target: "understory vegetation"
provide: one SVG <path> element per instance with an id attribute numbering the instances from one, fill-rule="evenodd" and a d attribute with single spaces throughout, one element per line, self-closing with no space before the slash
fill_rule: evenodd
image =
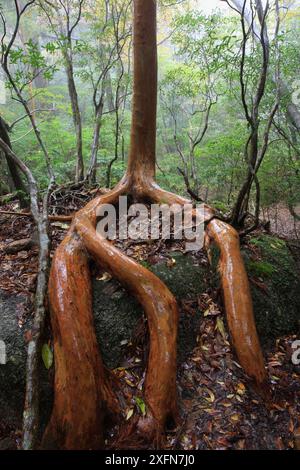
<path id="1" fill-rule="evenodd" d="M 157 179 L 166 189 L 182 194 L 189 188 L 198 197 L 213 204 L 224 213 L 229 214 L 235 206 L 248 172 L 249 143 L 254 128 L 257 136 L 258 155 L 256 161 L 259 196 L 255 184 L 251 184 L 249 200 L 245 212 L 255 215 L 259 205 L 268 221 L 266 211 L 281 203 L 291 211 L 291 220 L 298 219 L 299 183 L 299 120 L 292 121 L 288 108 L 298 105 L 299 97 L 299 10 L 295 1 L 289 4 L 271 3 L 265 17 L 265 43 L 260 42 L 258 13 L 254 12 L 253 27 L 249 26 L 249 5 L 243 6 L 243 2 L 233 2 L 230 6 L 220 1 L 213 10 L 190 0 L 169 6 L 163 1 L 159 7 L 158 42 L 159 68 L 159 94 L 157 144 Z M 132 90 L 132 48 L 131 1 L 67 1 L 68 9 L 61 8 L 60 2 L 33 2 L 23 16 L 17 36 L 9 51 L 5 50 L 9 38 L 2 40 L 2 54 L 7 54 L 8 73 L 3 68 L 1 89 L 2 103 L 0 107 L 1 115 L 7 124 L 14 151 L 28 164 L 42 189 L 48 186 L 47 165 L 51 165 L 58 184 L 88 177 L 102 187 L 113 187 L 123 173 L 126 166 L 129 145 Z M 2 1 L 2 18 L 10 32 L 16 18 L 14 2 Z M 0 192 L 4 195 L 15 191 L 6 163 L 2 161 Z M 32 115 L 44 146 L 43 151 L 28 116 L 21 119 L 28 111 Z M 245 215 L 240 207 L 235 223 Z M 256 100 L 258 109 L 250 110 Z"/>

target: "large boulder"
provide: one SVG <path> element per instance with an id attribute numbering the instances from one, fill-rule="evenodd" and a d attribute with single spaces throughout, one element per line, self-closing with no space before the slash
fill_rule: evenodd
<path id="1" fill-rule="evenodd" d="M 285 241 L 269 235 L 261 235 L 252 238 L 247 248 L 242 249 L 248 274 L 251 281 L 251 288 L 257 327 L 259 334 L 265 345 L 271 345 L 275 339 L 284 335 L 300 332 L 300 283 L 298 259 L 294 256 L 296 253 L 290 249 L 289 244 Z"/>
<path id="2" fill-rule="evenodd" d="M 298 274 L 298 266 L 286 243 L 278 238 L 262 235 L 251 240 L 250 244 L 242 249 L 251 284 L 255 314 L 258 330 L 263 345 L 267 347 L 279 336 L 299 331 L 300 307 L 300 280 Z M 180 362 L 193 349 L 199 329 L 202 312 L 198 309 L 189 311 L 188 300 L 194 301 L 211 286 L 216 287 L 218 281 L 215 267 L 210 269 L 202 256 L 196 257 L 179 253 L 172 253 L 173 262 L 169 263 L 165 261 L 156 265 L 147 267 L 163 280 L 179 301 L 180 317 L 178 348 Z M 124 354 L 124 345 L 132 338 L 143 319 L 143 311 L 133 297 L 128 293 L 114 280 L 104 281 L 105 277 L 100 280 L 94 280 L 94 313 L 96 333 L 105 363 L 112 368 L 121 365 Z M 27 301 L 25 296 L 13 296 L 0 292 L 0 340 L 5 341 L 7 352 L 7 363 L 0 366 L 0 425 L 3 418 L 20 426 L 24 399 L 26 354 L 25 331 L 31 327 L 30 319 L 20 328 L 18 321 L 19 305 Z M 41 415 L 45 423 L 51 409 L 53 368 L 48 373 L 41 363 L 42 391 Z"/>
<path id="3" fill-rule="evenodd" d="M 6 352 L 6 364 L 0 364 L 0 418 L 6 417 L 13 425 L 15 421 L 20 422 L 22 414 L 24 396 L 26 357 L 26 345 L 24 337 L 24 329 L 19 326 L 19 320 L 18 313 L 20 310 L 20 306 L 26 302 L 27 298 L 22 295 L 13 296 L 0 291 L 0 339 L 5 346 Z"/>
<path id="4" fill-rule="evenodd" d="M 7 364 L 0 366 L 0 425 L 2 420 L 9 421 L 13 427 L 21 426 L 25 387 L 26 349 L 25 332 L 31 328 L 32 320 L 28 319 L 21 327 L 18 320 L 21 307 L 27 300 L 26 296 L 12 296 L 0 291 L 0 338 L 6 345 Z M 124 343 L 130 340 L 136 327 L 143 319 L 143 311 L 133 297 L 129 294 L 114 280 L 100 281 L 94 280 L 93 286 L 94 292 L 94 313 L 96 333 L 106 366 L 113 368 L 121 364 L 123 353 Z M 178 300 L 185 300 L 194 299 L 205 290 L 205 278 L 208 271 L 206 266 L 196 262 L 191 256 L 173 253 L 172 267 L 167 266 L 166 262 L 153 266 L 147 266 L 167 284 Z M 195 344 L 201 314 L 199 310 L 193 315 L 185 314 L 182 309 L 180 319 L 179 344 L 180 359 L 182 360 Z M 53 368 L 48 372 L 41 361 L 42 394 L 41 413 L 44 424 L 51 409 Z"/>
<path id="5" fill-rule="evenodd" d="M 276 338 L 300 332 L 300 290 L 299 261 L 290 248 L 287 242 L 271 235 L 261 234 L 252 238 L 242 245 L 241 250 L 250 282 L 256 325 L 263 348 L 267 349 L 274 345 Z M 214 288 L 220 284 L 220 276 L 218 270 L 219 250 L 213 246 L 212 253 L 212 269 L 210 281 Z"/>
<path id="6" fill-rule="evenodd" d="M 143 318 L 143 310 L 130 294 L 114 281 L 105 282 L 94 280 L 94 307 L 96 332 L 105 363 L 110 367 L 115 367 L 119 364 L 122 357 L 122 346 L 128 342 L 139 323 Z M 197 299 L 197 296 L 205 292 L 207 288 L 206 283 L 209 271 L 207 264 L 203 264 L 203 259 L 198 259 L 188 254 L 172 253 L 172 259 L 171 263 L 165 261 L 152 266 L 146 266 L 166 284 L 178 301 L 183 301 Z M 199 324 L 202 316 L 199 308 L 194 315 L 189 315 L 180 307 L 180 316 L 178 350 L 179 360 L 183 360 L 187 353 L 192 350 L 196 340 Z"/>

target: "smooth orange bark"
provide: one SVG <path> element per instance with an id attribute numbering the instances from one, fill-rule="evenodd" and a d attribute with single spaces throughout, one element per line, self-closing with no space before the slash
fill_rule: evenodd
<path id="1" fill-rule="evenodd" d="M 110 272 L 129 290 L 134 294 L 144 308 L 148 321 L 150 336 L 150 350 L 146 375 L 144 395 L 148 408 L 147 416 L 141 419 L 138 425 L 140 432 L 147 433 L 149 438 L 162 430 L 168 418 L 177 418 L 176 372 L 176 364 L 178 313 L 177 303 L 168 289 L 156 276 L 121 252 L 96 232 L 96 211 L 100 204 L 113 203 L 125 188 L 121 185 L 119 189 L 91 201 L 87 206 L 76 214 L 68 235 L 58 249 L 52 263 L 49 285 L 49 295 L 55 355 L 55 399 L 51 419 L 43 439 L 43 447 L 70 449 L 90 449 L 101 448 L 103 441 L 103 416 L 107 410 L 117 410 L 116 402 L 106 378 L 94 332 L 92 313 L 92 297 L 88 257 L 88 252 L 106 270 Z"/>
<path id="2" fill-rule="evenodd" d="M 214 218 L 207 226 L 207 234 L 212 241 L 216 244 L 220 251 L 220 259 L 219 268 L 223 292 L 226 315 L 231 338 L 239 360 L 246 373 L 254 380 L 261 390 L 265 388 L 267 380 L 267 375 L 264 365 L 264 361 L 256 329 L 253 308 L 252 300 L 248 278 L 240 250 L 239 236 L 235 229 L 226 223 Z"/>

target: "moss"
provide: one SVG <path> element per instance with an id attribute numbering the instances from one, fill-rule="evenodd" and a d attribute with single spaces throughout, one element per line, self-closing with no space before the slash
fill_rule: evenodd
<path id="1" fill-rule="evenodd" d="M 272 237 L 268 235 L 262 235 L 258 238 L 255 238 L 255 237 L 250 240 L 250 244 L 255 245 L 262 248 L 262 249 L 272 251 L 281 249 L 285 249 L 286 245 L 286 242 L 278 238 Z"/>
<path id="2" fill-rule="evenodd" d="M 242 251 L 251 283 L 251 288 L 253 299 L 255 316 L 258 330 L 261 338 L 268 343 L 275 338 L 286 334 L 299 332 L 300 322 L 300 281 L 296 262 L 291 253 L 286 242 L 275 237 L 264 235 L 251 239 L 250 244 L 254 245 L 258 250 L 260 261 L 253 260 L 253 254 L 250 248 L 244 247 Z M 255 282 L 257 278 L 262 284 L 261 286 Z"/>
<path id="3" fill-rule="evenodd" d="M 250 246 L 242 246 L 242 253 L 250 281 L 250 285 L 252 294 L 256 323 L 259 335 L 263 344 L 267 347 L 272 344 L 277 337 L 292 333 L 297 333 L 300 328 L 300 281 L 297 264 L 290 251 L 286 242 L 275 237 L 264 235 L 250 239 Z M 211 251 L 212 259 L 212 274 L 210 280 L 212 287 L 217 287 L 220 283 L 220 276 L 217 268 L 219 259 L 219 250 L 214 246 Z M 255 257 L 254 254 L 251 245 L 255 248 Z"/>
<path id="4" fill-rule="evenodd" d="M 248 265 L 249 274 L 251 275 L 251 274 L 255 275 L 259 277 L 270 277 L 276 270 L 276 268 L 270 263 L 266 261 L 253 261 L 249 260 Z"/>
<path id="5" fill-rule="evenodd" d="M 241 249 L 249 276 L 258 331 L 263 344 L 267 346 L 278 337 L 287 334 L 297 332 L 299 328 L 300 296 L 300 282 L 297 273 L 297 266 L 285 242 L 274 237 L 262 235 L 251 240 L 249 244 L 255 246 L 255 258 L 250 247 L 245 246 Z M 105 362 L 110 368 L 119 365 L 123 355 L 122 348 L 122 342 L 130 340 L 138 323 L 143 316 L 143 310 L 131 295 L 126 292 L 119 284 L 112 280 L 111 282 L 94 281 L 94 306 L 96 333 Z M 217 268 L 219 250 L 215 248 L 212 251 L 212 269 L 196 264 L 192 256 L 179 253 L 171 253 L 176 263 L 170 268 L 165 261 L 159 264 L 151 266 L 147 263 L 141 263 L 164 281 L 178 301 L 196 299 L 198 295 L 207 291 L 207 280 L 212 288 L 221 285 Z M 187 353 L 191 351 L 195 342 L 201 319 L 201 312 L 197 311 L 194 316 L 188 315 L 182 311 L 180 317 L 179 340 L 179 360 L 183 360 Z"/>
<path id="6" fill-rule="evenodd" d="M 152 267 L 149 262 L 145 261 L 141 261 L 140 264 L 144 267 L 149 270 L 151 270 L 151 266 Z"/>
<path id="7" fill-rule="evenodd" d="M 226 213 L 228 210 L 228 205 L 221 201 L 217 201 L 217 199 L 215 202 L 214 200 L 212 205 L 215 209 L 220 211 L 221 212 Z"/>

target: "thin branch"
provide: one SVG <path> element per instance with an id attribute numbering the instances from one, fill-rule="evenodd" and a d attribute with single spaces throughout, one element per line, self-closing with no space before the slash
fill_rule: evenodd
<path id="1" fill-rule="evenodd" d="M 11 124 L 8 127 L 9 132 L 10 132 L 14 129 L 12 128 L 21 121 L 29 117 L 27 113 L 26 114 L 17 119 Z M 54 109 L 35 109 L 31 111 L 30 115 L 33 115 L 40 112 L 52 112 L 57 111 Z"/>

